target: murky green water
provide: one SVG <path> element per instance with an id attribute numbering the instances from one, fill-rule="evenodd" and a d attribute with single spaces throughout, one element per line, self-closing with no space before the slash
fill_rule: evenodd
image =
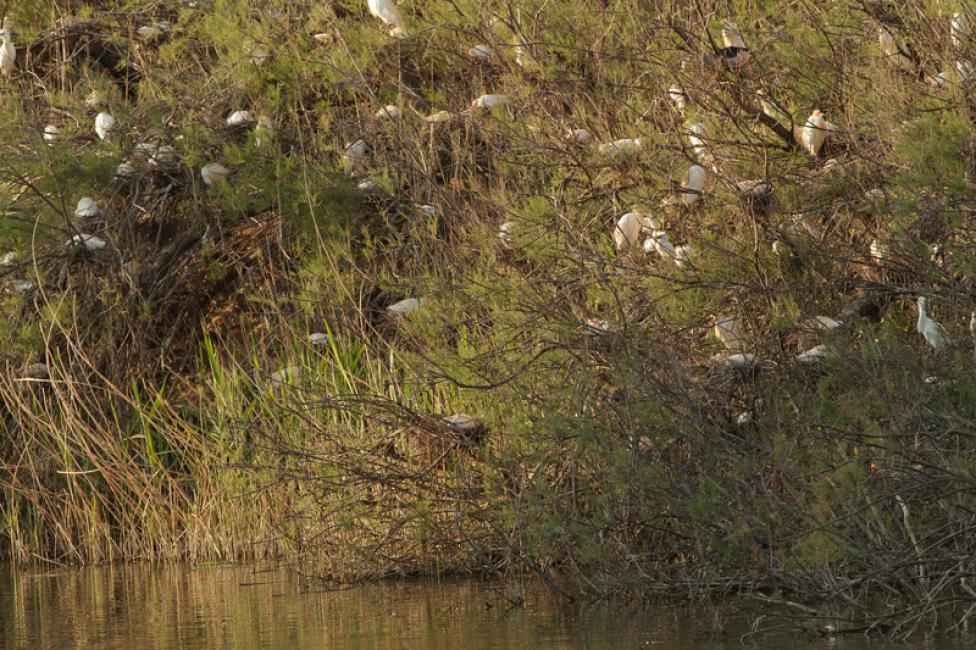
<path id="1" fill-rule="evenodd" d="M 50 648 L 189 649 L 205 648 L 366 649 L 591 648 L 595 649 L 657 647 L 679 650 L 705 648 L 820 648 L 838 650 L 893 648 L 963 648 L 967 644 L 942 640 L 903 645 L 871 642 L 862 638 L 774 638 L 743 646 L 738 631 L 715 636 L 705 614 L 694 615 L 682 610 L 591 607 L 566 607 L 540 593 L 529 592 L 526 607 L 511 609 L 491 585 L 474 581 L 392 582 L 337 591 L 300 589 L 293 576 L 283 571 L 259 571 L 249 568 L 157 568 L 132 566 L 77 569 L 46 572 L 16 572 L 0 569 L 0 648 L 39 650 Z"/>

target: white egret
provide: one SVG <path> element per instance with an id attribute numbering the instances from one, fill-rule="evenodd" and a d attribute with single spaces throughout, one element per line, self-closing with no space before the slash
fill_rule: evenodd
<path id="1" fill-rule="evenodd" d="M 724 366 L 739 369 L 751 368 L 756 364 L 756 355 L 752 353 L 717 353 L 710 358 L 711 364 Z"/>
<path id="2" fill-rule="evenodd" d="M 141 37 L 150 40 L 157 38 L 168 30 L 163 29 L 158 25 L 146 25 L 138 28 L 135 32 Z"/>
<path id="3" fill-rule="evenodd" d="M 439 209 L 435 206 L 430 204 L 423 204 L 418 206 L 420 211 L 427 217 L 437 217 L 439 213 Z"/>
<path id="4" fill-rule="evenodd" d="M 485 432 L 485 427 L 481 421 L 473 417 L 463 413 L 458 413 L 443 418 L 442 421 L 447 429 L 459 435 L 473 440 L 482 437 Z"/>
<path id="5" fill-rule="evenodd" d="M 917 330 L 934 349 L 938 350 L 944 347 L 953 345 L 953 341 L 946 330 L 940 323 L 929 317 L 926 310 L 927 304 L 927 298 L 919 296 L 917 300 L 918 311 Z"/>
<path id="6" fill-rule="evenodd" d="M 58 140 L 61 134 L 61 131 L 59 127 L 53 124 L 49 124 L 44 127 L 43 135 L 42 136 L 44 140 L 48 142 L 52 142 Z"/>
<path id="7" fill-rule="evenodd" d="M 342 156 L 342 166 L 344 171 L 348 174 L 352 174 L 362 169 L 366 164 L 368 157 L 369 146 L 364 139 L 358 139 L 347 145 Z"/>
<path id="8" fill-rule="evenodd" d="M 667 91 L 670 99 L 679 110 L 683 110 L 687 103 L 687 95 L 681 86 L 672 86 Z"/>
<path id="9" fill-rule="evenodd" d="M 770 193 L 771 187 L 768 183 L 762 180 L 757 179 L 755 180 L 749 180 L 739 181 L 735 183 L 736 190 L 743 199 L 758 199 L 763 197 Z"/>
<path id="10" fill-rule="evenodd" d="M 567 139 L 568 139 L 577 144 L 585 144 L 591 141 L 593 137 L 592 133 L 588 130 L 584 128 L 578 128 L 574 129 L 569 129 L 567 133 Z"/>
<path id="11" fill-rule="evenodd" d="M 487 60 L 491 58 L 493 53 L 491 48 L 485 44 L 478 44 L 468 49 L 468 55 L 472 58 L 480 60 Z"/>
<path id="12" fill-rule="evenodd" d="M 976 310 L 972 310 L 969 323 L 969 328 L 970 334 L 976 336 Z"/>
<path id="13" fill-rule="evenodd" d="M 317 43 L 328 44 L 332 42 L 333 36 L 331 33 L 326 33 L 315 33 L 312 37 Z"/>
<path id="14" fill-rule="evenodd" d="M 950 28 L 950 34 L 952 43 L 956 48 L 964 47 L 967 42 L 971 40 L 972 36 L 971 31 L 971 22 L 969 16 L 961 12 L 955 12 L 951 21 Z"/>
<path id="15" fill-rule="evenodd" d="M 18 279 L 10 279 L 10 286 L 11 290 L 17 293 L 23 294 L 28 292 L 34 288 L 34 284 L 26 280 Z"/>
<path id="16" fill-rule="evenodd" d="M 727 48 L 735 48 L 743 50 L 748 49 L 745 43 L 741 32 L 736 23 L 730 20 L 725 20 L 721 30 L 721 37 L 723 42 L 723 46 Z"/>
<path id="17" fill-rule="evenodd" d="M 648 238 L 644 241 L 644 249 L 646 253 L 652 250 L 658 254 L 661 258 L 666 260 L 675 261 L 676 257 L 675 247 L 670 241 L 667 233 L 661 230 L 653 230 Z"/>
<path id="18" fill-rule="evenodd" d="M 622 252 L 631 246 L 637 243 L 641 232 L 645 224 L 642 213 L 637 212 L 628 212 L 620 217 L 614 226 L 613 237 L 616 248 L 619 252 Z"/>
<path id="19" fill-rule="evenodd" d="M 503 223 L 499 228 L 497 238 L 503 241 L 510 241 L 513 239 L 513 235 L 516 228 L 516 223 L 511 221 Z"/>
<path id="20" fill-rule="evenodd" d="M 716 319 L 713 329 L 714 336 L 724 345 L 729 349 L 733 350 L 743 348 L 744 342 L 739 333 L 739 328 L 737 320 L 733 317 L 726 316 Z"/>
<path id="21" fill-rule="evenodd" d="M 392 27 L 400 26 L 402 19 L 397 6 L 392 0 L 368 0 L 368 8 L 370 13 L 374 16 L 380 19 L 386 24 Z"/>
<path id="22" fill-rule="evenodd" d="M 752 411 L 744 411 L 739 413 L 736 419 L 736 424 L 739 426 L 744 426 L 749 424 L 753 422 L 754 417 Z"/>
<path id="23" fill-rule="evenodd" d="M 600 154 L 627 154 L 637 152 L 642 148 L 642 144 L 640 138 L 624 138 L 618 139 L 611 142 L 599 145 L 598 150 Z"/>
<path id="24" fill-rule="evenodd" d="M 431 114 L 425 117 L 424 121 L 428 123 L 435 124 L 449 122 L 453 116 L 450 112 L 443 110 Z"/>
<path id="25" fill-rule="evenodd" d="M 802 128 L 801 133 L 801 143 L 809 154 L 817 157 L 826 137 L 826 121 L 822 113 L 819 109 L 813 111 Z"/>
<path id="26" fill-rule="evenodd" d="M 398 106 L 390 104 L 380 108 L 374 115 L 375 118 L 380 119 L 391 119 L 389 120 L 399 119 L 402 115 L 402 111 Z"/>
<path id="27" fill-rule="evenodd" d="M 828 344 L 820 344 L 797 355 L 796 359 L 799 363 L 806 364 L 811 364 L 820 362 L 834 356 L 834 351 Z"/>
<path id="28" fill-rule="evenodd" d="M 201 167 L 200 174 L 202 179 L 207 186 L 212 186 L 217 183 L 226 179 L 231 172 L 228 168 L 219 163 L 209 163 Z"/>
<path id="29" fill-rule="evenodd" d="M 828 316 L 823 315 L 819 315 L 809 319 L 806 323 L 808 329 L 833 330 L 843 326 L 843 321 L 838 320 Z"/>
<path id="30" fill-rule="evenodd" d="M 227 126 L 236 127 L 246 126 L 254 121 L 253 115 L 248 110 L 235 110 L 227 117 L 226 122 Z"/>
<path id="31" fill-rule="evenodd" d="M 701 166 L 696 164 L 691 166 L 686 172 L 681 182 L 682 194 L 682 201 L 685 206 L 690 207 L 694 205 L 701 198 L 704 187 L 706 176 L 706 170 Z"/>
<path id="32" fill-rule="evenodd" d="M 679 268 L 685 268 L 691 261 L 691 257 L 694 252 L 693 246 L 689 244 L 674 246 L 674 259 L 675 265 Z"/>
<path id="33" fill-rule="evenodd" d="M 388 306 L 387 306 L 386 310 L 396 314 L 404 314 L 416 311 L 421 307 L 421 300 L 417 298 L 406 298 Z"/>
<path id="34" fill-rule="evenodd" d="M 375 190 L 379 187 L 374 180 L 367 178 L 357 184 L 357 189 L 364 191 L 371 191 Z"/>
<path id="35" fill-rule="evenodd" d="M 89 197 L 82 197 L 78 202 L 75 209 L 74 214 L 75 217 L 81 219 L 98 217 L 102 213 L 96 201 Z"/>
<path id="36" fill-rule="evenodd" d="M 75 247 L 80 246 L 84 248 L 88 251 L 97 251 L 103 249 L 107 246 L 107 242 L 103 239 L 95 235 L 82 233 L 74 236 L 65 244 L 69 247 Z"/>
<path id="37" fill-rule="evenodd" d="M 706 150 L 706 141 L 708 137 L 704 124 L 698 122 L 688 125 L 688 138 L 696 157 L 701 158 Z"/>
<path id="38" fill-rule="evenodd" d="M 914 68 L 914 64 L 911 59 L 906 54 L 903 48 L 896 40 L 892 33 L 882 26 L 879 30 L 879 42 L 883 53 L 886 57 L 894 66 L 907 71 L 912 71 Z"/>
<path id="39" fill-rule="evenodd" d="M 485 94 L 475 99 L 472 103 L 472 107 L 475 108 L 490 110 L 507 104 L 510 102 L 510 98 L 506 95 L 502 94 Z"/>
<path id="40" fill-rule="evenodd" d="M 97 113 L 95 120 L 95 129 L 96 133 L 100 139 L 104 140 L 115 127 L 116 125 L 116 119 L 111 115 L 104 112 Z"/>
<path id="41" fill-rule="evenodd" d="M 8 19 L 4 17 L 0 31 L 0 72 L 5 76 L 11 75 L 15 67 L 16 55 L 16 48 L 13 43 L 9 31 Z"/>
<path id="42" fill-rule="evenodd" d="M 308 341 L 313 345 L 324 345 L 328 343 L 329 338 L 326 333 L 319 332 L 315 332 L 308 335 Z"/>

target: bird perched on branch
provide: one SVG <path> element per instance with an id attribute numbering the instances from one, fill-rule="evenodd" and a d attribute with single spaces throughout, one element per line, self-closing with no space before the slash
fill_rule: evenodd
<path id="1" fill-rule="evenodd" d="M 689 167 L 684 176 L 681 183 L 682 201 L 685 206 L 690 207 L 699 201 L 702 195 L 704 187 L 706 175 L 705 169 L 701 166 L 696 164 Z"/>
<path id="2" fill-rule="evenodd" d="M 917 330 L 935 350 L 939 350 L 945 347 L 953 345 L 953 341 L 944 327 L 938 322 L 928 316 L 927 311 L 927 298 L 920 296 L 917 299 L 918 313 Z"/>
<path id="3" fill-rule="evenodd" d="M 813 111 L 804 125 L 801 130 L 801 143 L 806 150 L 813 156 L 817 156 L 825 140 L 827 132 L 827 123 L 822 113 L 819 109 Z"/>

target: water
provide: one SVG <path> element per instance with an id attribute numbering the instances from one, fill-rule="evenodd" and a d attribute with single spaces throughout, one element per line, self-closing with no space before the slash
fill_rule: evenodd
<path id="1" fill-rule="evenodd" d="M 494 585 L 471 580 L 390 582 L 341 590 L 302 590 L 288 572 L 236 567 L 205 568 L 129 566 L 37 572 L 0 571 L 0 648 L 35 650 L 76 648 L 145 649 L 251 648 L 301 650 L 306 648 L 373 649 L 591 648 L 596 649 L 656 647 L 678 650 L 717 648 L 821 648 L 829 650 L 963 648 L 966 644 L 941 640 L 911 644 L 889 644 L 860 638 L 828 638 L 776 637 L 743 646 L 740 632 L 714 633 L 707 616 L 677 609 L 592 606 L 568 607 L 536 590 L 529 590 L 526 607 L 510 609 Z"/>

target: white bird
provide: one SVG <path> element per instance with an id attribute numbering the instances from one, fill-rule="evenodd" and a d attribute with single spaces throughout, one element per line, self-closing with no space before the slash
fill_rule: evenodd
<path id="1" fill-rule="evenodd" d="M 366 164 L 368 157 L 368 145 L 364 139 L 359 139 L 346 146 L 342 158 L 342 162 L 343 170 L 348 174 L 352 174 L 362 168 Z"/>
<path id="2" fill-rule="evenodd" d="M 316 332 L 310 334 L 308 338 L 309 342 L 313 345 L 325 345 L 328 341 L 328 334 L 320 332 Z"/>
<path id="3" fill-rule="evenodd" d="M 426 216 L 431 217 L 435 217 L 439 215 L 439 210 L 436 206 L 429 204 L 423 204 L 418 206 L 420 211 Z"/>
<path id="4" fill-rule="evenodd" d="M 636 152 L 642 148 L 642 144 L 640 138 L 623 138 L 599 145 L 598 150 L 600 154 L 624 154 Z"/>
<path id="5" fill-rule="evenodd" d="M 11 289 L 16 293 L 20 293 L 21 294 L 26 293 L 33 289 L 34 287 L 33 283 L 25 280 L 19 279 L 10 279 L 10 285 Z"/>
<path id="6" fill-rule="evenodd" d="M 680 111 L 685 108 L 687 101 L 687 96 L 684 91 L 680 86 L 672 86 L 667 91 L 670 99 Z"/>
<path id="7" fill-rule="evenodd" d="M 940 323 L 929 317 L 926 311 L 927 303 L 927 298 L 919 296 L 917 300 L 918 311 L 917 330 L 934 349 L 938 350 L 944 347 L 953 345 L 953 341 L 946 330 Z"/>
<path id="8" fill-rule="evenodd" d="M 685 206 L 690 207 L 694 205 L 701 197 L 704 187 L 706 176 L 706 171 L 701 165 L 692 165 L 686 172 L 681 182 L 682 194 L 682 201 Z"/>
<path id="9" fill-rule="evenodd" d="M 44 127 L 43 135 L 42 136 L 45 141 L 51 142 L 55 141 L 60 137 L 61 131 L 59 127 L 53 124 L 49 124 Z"/>
<path id="10" fill-rule="evenodd" d="M 711 357 L 711 362 L 716 365 L 720 365 L 738 369 L 750 368 L 756 364 L 756 355 L 752 353 L 735 353 L 731 354 L 725 353 L 717 353 Z"/>
<path id="11" fill-rule="evenodd" d="M 741 31 L 735 22 L 727 20 L 722 23 L 721 36 L 723 42 L 723 46 L 727 48 L 735 48 L 740 50 L 744 50 L 748 49 L 744 41 Z"/>
<path id="12" fill-rule="evenodd" d="M 399 119 L 402 115 L 402 111 L 398 106 L 390 104 L 379 109 L 374 115 L 375 118 L 380 119 Z"/>
<path id="13" fill-rule="evenodd" d="M 499 228 L 497 238 L 503 241 L 510 241 L 513 239 L 513 235 L 516 228 L 516 223 L 511 221 L 503 223 Z"/>
<path id="14" fill-rule="evenodd" d="M 694 249 L 692 245 L 688 244 L 685 244 L 674 247 L 674 261 L 676 266 L 680 268 L 684 268 L 690 263 L 692 254 L 694 253 Z"/>
<path id="15" fill-rule="evenodd" d="M 757 199 L 769 194 L 771 187 L 767 182 L 759 179 L 749 180 L 739 181 L 734 184 L 741 198 L 750 198 Z"/>
<path id="16" fill-rule="evenodd" d="M 357 189 L 364 191 L 370 191 L 374 190 L 378 188 L 376 182 L 369 178 L 357 183 Z"/>
<path id="17" fill-rule="evenodd" d="M 452 113 L 445 110 L 440 110 L 424 118 L 424 121 L 431 124 L 435 124 L 449 122 L 453 117 Z"/>
<path id="18" fill-rule="evenodd" d="M 801 133 L 801 141 L 803 146 L 810 155 L 817 156 L 824 142 L 827 131 L 825 118 L 820 110 L 814 110 L 802 128 Z"/>
<path id="19" fill-rule="evenodd" d="M 95 120 L 95 129 L 96 133 L 100 139 L 104 140 L 115 127 L 116 125 L 116 119 L 111 115 L 104 112 L 97 113 Z"/>
<path id="20" fill-rule="evenodd" d="M 4 17 L 2 25 L 0 29 L 0 72 L 5 76 L 10 76 L 15 67 L 16 53 L 16 49 L 12 41 L 9 31 L 8 19 Z"/>
<path id="21" fill-rule="evenodd" d="M 578 128 L 574 129 L 570 129 L 567 133 L 567 138 L 577 144 L 585 144 L 591 141 L 593 136 L 591 132 L 584 128 Z"/>
<path id="22" fill-rule="evenodd" d="M 510 98 L 506 95 L 502 94 L 485 94 L 475 99 L 472 103 L 472 108 L 477 108 L 490 110 L 507 104 L 510 102 Z"/>
<path id="23" fill-rule="evenodd" d="M 642 213 L 632 211 L 621 216 L 616 222 L 613 233 L 613 237 L 616 248 L 619 252 L 622 252 L 631 246 L 637 243 L 641 232 L 645 224 Z"/>
<path id="24" fill-rule="evenodd" d="M 228 126 L 235 127 L 245 126 L 254 121 L 252 114 L 246 110 L 235 110 L 226 118 L 226 123 Z"/>
<path id="25" fill-rule="evenodd" d="M 75 209 L 74 214 L 75 217 L 81 219 L 98 217 L 101 213 L 101 210 L 95 200 L 89 197 L 82 197 L 78 202 Z"/>
<path id="26" fill-rule="evenodd" d="M 726 316 L 716 320 L 713 329 L 714 336 L 724 345 L 729 349 L 741 349 L 744 343 L 739 334 L 739 329 L 737 320 L 733 317 Z"/>
<path id="27" fill-rule="evenodd" d="M 400 26 L 402 19 L 397 6 L 392 0 L 368 0 L 368 8 L 370 13 L 374 16 L 381 19 L 385 24 L 394 27 Z"/>
<path id="28" fill-rule="evenodd" d="M 672 261 L 676 261 L 676 251 L 674 246 L 670 241 L 666 232 L 659 230 L 653 230 L 651 235 L 644 243 L 644 248 L 646 252 L 653 250 L 663 259 Z"/>
<path id="29" fill-rule="evenodd" d="M 752 411 L 746 411 L 739 413 L 736 419 L 736 423 L 740 426 L 744 426 L 752 423 L 754 417 Z"/>
<path id="30" fill-rule="evenodd" d="M 696 157 L 701 158 L 706 150 L 706 141 L 708 137 L 704 124 L 698 122 L 688 125 L 688 138 Z"/>
<path id="31" fill-rule="evenodd" d="M 963 47 L 971 38 L 971 25 L 969 16 L 961 12 L 955 12 L 951 21 L 950 30 L 951 41 L 955 47 Z"/>
<path id="32" fill-rule="evenodd" d="M 400 314 L 404 314 L 416 311 L 421 307 L 421 301 L 417 298 L 406 298 L 388 306 L 386 309 L 393 313 Z"/>
<path id="33" fill-rule="evenodd" d="M 159 37 L 168 30 L 161 28 L 161 25 L 146 25 L 138 28 L 136 31 L 139 36 L 150 40 Z"/>
<path id="34" fill-rule="evenodd" d="M 801 363 L 806 364 L 811 364 L 820 362 L 834 355 L 833 349 L 828 344 L 820 344 L 797 355 L 796 360 Z"/>
<path id="35" fill-rule="evenodd" d="M 490 59 L 493 53 L 491 48 L 485 44 L 478 44 L 468 49 L 468 55 L 473 58 L 480 60 L 486 60 Z"/>
<path id="36" fill-rule="evenodd" d="M 202 179 L 207 186 L 211 186 L 220 181 L 225 180 L 230 173 L 229 169 L 219 163 L 209 163 L 201 167 L 200 174 Z"/>
<path id="37" fill-rule="evenodd" d="M 817 315 L 806 322 L 808 329 L 831 330 L 837 329 L 843 325 L 843 321 L 838 320 L 825 315 Z"/>
<path id="38" fill-rule="evenodd" d="M 879 30 L 879 41 L 882 51 L 891 63 L 897 67 L 907 71 L 911 71 L 915 68 L 912 60 L 907 56 L 892 34 L 882 26 Z"/>
<path id="39" fill-rule="evenodd" d="M 103 249 L 106 247 L 107 243 L 104 239 L 90 234 L 78 234 L 69 239 L 66 245 L 70 247 L 75 246 L 82 246 L 88 251 L 95 251 Z"/>
<path id="40" fill-rule="evenodd" d="M 971 315 L 969 323 L 969 330 L 972 335 L 976 336 L 976 310 L 971 311 Z"/>
<path id="41" fill-rule="evenodd" d="M 927 79 L 931 86 L 937 89 L 941 89 L 945 87 L 947 82 L 946 76 L 944 72 L 940 72 L 936 74 L 928 76 Z"/>

